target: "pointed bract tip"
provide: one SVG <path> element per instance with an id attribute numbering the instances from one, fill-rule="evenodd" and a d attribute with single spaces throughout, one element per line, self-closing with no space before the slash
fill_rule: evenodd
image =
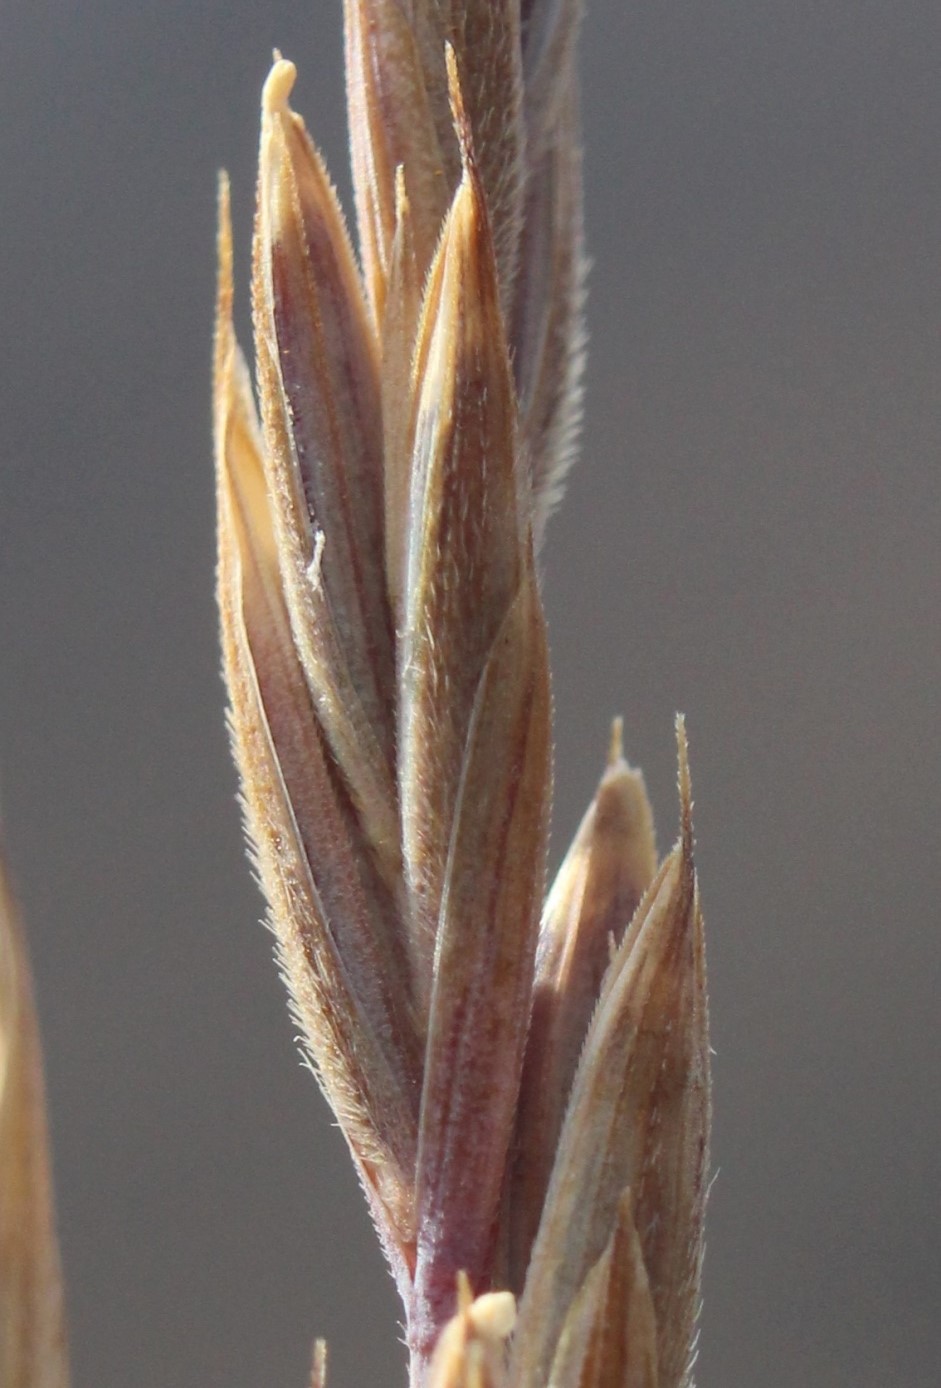
<path id="1" fill-rule="evenodd" d="M 274 50 L 274 63 L 263 87 L 262 100 L 263 115 L 271 117 L 276 114 L 286 114 L 288 110 L 288 102 L 296 80 L 297 70 L 293 63 L 282 58 L 278 50 Z"/>
<path id="2" fill-rule="evenodd" d="M 472 131 L 463 96 L 456 54 L 451 42 L 446 42 L 445 47 L 445 57 L 447 72 L 449 99 L 454 126 L 459 145 L 462 164 L 465 174 L 474 163 Z"/>
<path id="3" fill-rule="evenodd" d="M 396 224 L 400 225 L 404 217 L 408 215 L 409 205 L 405 175 L 405 167 L 403 163 L 396 166 L 395 177 L 395 198 Z"/>
<path id="4" fill-rule="evenodd" d="M 218 296 L 221 300 L 224 296 L 231 300 L 232 294 L 232 236 L 230 182 L 227 170 L 219 170 L 217 182 L 217 236 Z"/>
<path id="5" fill-rule="evenodd" d="M 693 852 L 692 799 L 685 715 L 678 713 L 675 722 L 678 764 L 678 786 L 680 805 L 680 837 L 685 857 L 691 858 Z"/>
<path id="6" fill-rule="evenodd" d="M 217 176 L 217 208 L 218 236 L 221 240 L 223 228 L 229 231 L 229 240 L 230 236 L 231 220 L 230 205 L 231 199 L 230 195 L 231 185 L 227 169 L 220 169 Z"/>
<path id="7" fill-rule="evenodd" d="M 218 178 L 217 209 L 217 282 L 215 336 L 214 341 L 214 389 L 218 406 L 220 400 L 231 355 L 232 343 L 233 261 L 229 176 L 225 170 L 220 170 Z"/>
<path id="8" fill-rule="evenodd" d="M 314 1343 L 313 1349 L 310 1388 L 325 1388 L 327 1372 L 327 1345 L 323 1339 L 317 1339 Z"/>
<path id="9" fill-rule="evenodd" d="M 609 744 L 607 767 L 611 770 L 624 760 L 623 753 L 623 719 L 620 715 L 612 720 Z"/>

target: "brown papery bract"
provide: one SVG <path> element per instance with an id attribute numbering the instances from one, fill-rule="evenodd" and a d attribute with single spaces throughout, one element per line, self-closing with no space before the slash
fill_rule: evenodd
<path id="1" fill-rule="evenodd" d="M 412 1261 L 415 1235 L 411 1192 L 416 1150 L 420 1059 L 401 930 L 394 899 L 373 865 L 368 843 L 327 748 L 293 639 L 279 562 L 279 547 L 264 477 L 261 440 L 245 370 L 231 327 L 230 243 L 226 192 L 223 184 L 216 362 L 216 438 L 219 516 L 219 598 L 233 750 L 240 770 L 245 817 L 293 1005 L 319 1078 L 354 1152 L 400 1282 Z"/>
<path id="2" fill-rule="evenodd" d="M 401 794 L 404 844 L 420 998 L 428 998 L 429 1018 L 417 1174 L 419 1257 L 409 1331 L 413 1357 L 427 1359 L 452 1300 L 455 1275 L 463 1269 L 476 1287 L 489 1286 L 505 1166 L 515 1115 L 544 870 L 550 775 L 548 666 L 542 611 L 533 565 L 527 486 L 516 451 L 515 403 L 501 319 L 497 273 L 489 223 L 472 151 L 465 143 L 465 167 L 428 284 L 416 358 L 412 509 L 401 683 Z"/>
<path id="3" fill-rule="evenodd" d="M 412 365 L 423 294 L 424 275 L 416 243 L 414 221 L 403 171 L 400 167 L 397 180 L 396 225 L 390 256 L 389 287 L 382 328 L 385 521 L 386 525 L 385 548 L 387 579 L 391 604 L 397 630 L 403 630 L 406 575 L 410 534 L 410 495 L 412 471 Z"/>
<path id="4" fill-rule="evenodd" d="M 398 836 L 394 783 L 393 632 L 385 582 L 383 450 L 379 351 L 340 210 L 320 159 L 301 122 L 286 104 L 295 77 L 293 65 L 279 60 L 265 85 L 254 262 L 253 307 L 264 444 L 262 455 L 292 633 L 330 749 L 349 786 L 370 844 L 388 880 L 394 883 L 398 870 Z"/>
<path id="5" fill-rule="evenodd" d="M 548 1388 L 658 1388 L 656 1320 L 644 1258 L 634 1220 L 630 1190 L 625 1190 L 618 1204 L 612 1233 L 601 1256 L 586 1277 L 567 1312 L 556 1347 L 548 1380 Z"/>

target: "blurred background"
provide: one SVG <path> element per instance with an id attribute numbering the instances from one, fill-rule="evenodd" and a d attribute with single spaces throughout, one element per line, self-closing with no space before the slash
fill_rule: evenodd
<path id="1" fill-rule="evenodd" d="M 941 1355 L 941 1149 L 939 735 L 941 564 L 941 9 L 934 0 L 712 0 L 656 6 L 592 0 L 583 38 L 591 338 L 583 454 L 545 551 L 557 722 L 556 863 L 601 772 L 611 714 L 624 713 L 628 755 L 646 771 L 664 848 L 675 834 L 673 711 L 688 714 L 711 973 L 716 1123 L 699 1388 L 936 1386 Z M 0 419 L 0 787 L 5 833 L 31 938 L 45 1041 L 76 1386 L 302 1388 L 313 1334 L 330 1339 L 333 1388 L 403 1383 L 396 1308 L 340 1138 L 297 1055 L 242 847 L 223 723 L 215 613 L 209 379 L 216 169 L 232 171 L 244 338 L 258 97 L 273 44 L 300 66 L 295 97 L 348 200 L 339 0 L 206 0 L 200 4 L 5 0 L 0 18 Z"/>

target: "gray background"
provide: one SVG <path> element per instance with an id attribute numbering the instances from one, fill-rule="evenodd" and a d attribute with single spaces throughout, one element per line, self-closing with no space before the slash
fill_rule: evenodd
<path id="1" fill-rule="evenodd" d="M 688 714 L 712 985 L 718 1179 L 711 1209 L 700 1385 L 935 1386 L 939 1354 L 939 849 L 938 730 L 941 482 L 941 9 L 935 0 L 760 0 L 652 5 L 593 0 L 584 36 L 591 344 L 584 454 L 549 540 L 547 585 L 557 708 L 556 859 L 591 794 L 612 713 L 625 713 L 628 753 L 645 767 L 665 846 L 675 825 L 672 713 Z M 0 420 L 0 773 L 6 834 L 31 932 L 47 1051 L 61 1228 L 68 1273 L 76 1385 L 300 1387 L 314 1332 L 330 1338 L 335 1388 L 403 1382 L 394 1303 L 338 1136 L 296 1054 L 241 846 L 223 726 L 214 611 L 208 387 L 215 169 L 232 170 L 244 324 L 258 94 L 273 43 L 300 64 L 296 98 L 346 192 L 339 7 L 335 0 L 163 4 L 6 0 L 0 18 Z"/>

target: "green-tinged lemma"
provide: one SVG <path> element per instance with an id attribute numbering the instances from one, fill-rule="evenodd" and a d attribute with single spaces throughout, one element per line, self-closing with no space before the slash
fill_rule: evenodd
<path id="1" fill-rule="evenodd" d="M 708 1154 L 709 1078 L 702 927 L 694 869 L 685 734 L 680 723 L 680 841 L 658 866 L 644 780 L 623 761 L 618 726 L 600 788 L 543 906 L 551 775 L 548 657 L 535 554 L 573 448 L 580 398 L 582 277 L 580 166 L 574 50 L 580 5 L 562 0 L 346 0 L 347 74 L 359 240 L 359 265 L 322 160 L 288 103 L 296 71 L 278 55 L 264 90 L 252 298 L 259 411 L 233 333 L 228 188 L 222 184 L 215 404 L 223 650 L 246 824 L 293 1008 L 322 1086 L 341 1123 L 404 1305 L 413 1388 L 682 1388 L 690 1382 L 698 1308 Z"/>

